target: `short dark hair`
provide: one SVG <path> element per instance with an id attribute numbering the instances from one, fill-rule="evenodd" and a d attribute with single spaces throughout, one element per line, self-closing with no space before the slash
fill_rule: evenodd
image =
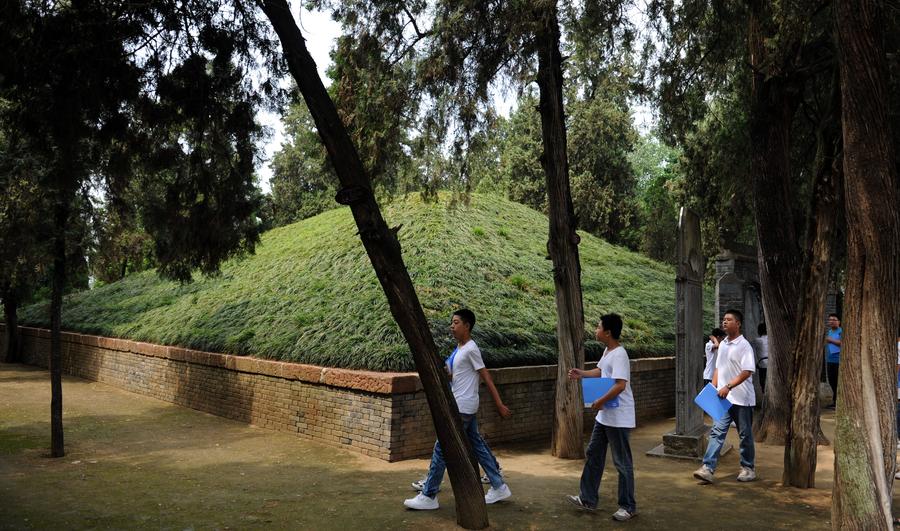
<path id="1" fill-rule="evenodd" d="M 741 325 L 742 327 L 743 321 L 743 313 L 736 309 L 730 308 L 725 311 L 723 315 L 731 314 Z"/>
<path id="2" fill-rule="evenodd" d="M 833 317 L 838 320 L 840 321 L 841 320 L 840 316 L 836 313 L 829 313 L 828 317 L 830 318 Z"/>
<path id="3" fill-rule="evenodd" d="M 724 331 L 721 328 L 717 327 L 712 330 L 711 335 L 718 338 L 725 337 L 726 335 Z"/>
<path id="4" fill-rule="evenodd" d="M 757 335 L 762 336 L 767 335 L 767 331 L 766 324 L 762 322 L 758 324 L 757 331 Z"/>
<path id="5" fill-rule="evenodd" d="M 457 310 L 453 313 L 453 316 L 459 316 L 462 321 L 469 325 L 469 331 L 471 332 L 475 325 L 476 320 L 475 315 L 471 310 L 464 308 Z"/>
<path id="6" fill-rule="evenodd" d="M 613 313 L 601 315 L 600 320 L 604 330 L 609 331 L 612 337 L 617 340 L 620 338 L 623 327 L 623 322 L 620 315 Z"/>

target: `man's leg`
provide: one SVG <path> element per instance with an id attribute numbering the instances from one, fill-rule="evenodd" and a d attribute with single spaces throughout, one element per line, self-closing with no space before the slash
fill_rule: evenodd
<path id="1" fill-rule="evenodd" d="M 591 437 L 586 452 L 586 458 L 580 482 L 580 498 L 584 505 L 591 508 L 596 508 L 599 497 L 599 490 L 605 464 L 607 448 L 609 442 L 607 437 L 606 428 L 599 423 L 595 421 Z"/>
<path id="2" fill-rule="evenodd" d="M 732 413 L 734 405 L 724 416 L 716 422 L 710 432 L 707 449 L 703 459 L 703 463 L 709 470 L 714 472 L 717 466 L 717 462 L 729 428 L 732 421 Z"/>
<path id="3" fill-rule="evenodd" d="M 612 453 L 612 457 L 619 476 L 618 483 L 618 506 L 632 514 L 636 514 L 635 488 L 632 453 L 629 442 L 630 428 L 606 427 Z"/>
<path id="4" fill-rule="evenodd" d="M 734 405 L 729 411 L 734 415 L 740 439 L 740 463 L 743 468 L 755 469 L 755 448 L 752 431 L 752 420 L 753 408 L 749 406 L 740 406 Z"/>
<path id="5" fill-rule="evenodd" d="M 446 468 L 446 464 L 442 454 L 442 450 L 439 441 L 436 441 L 433 452 L 428 474 L 421 493 L 431 498 L 435 497 L 439 490 L 444 474 Z"/>
<path id="6" fill-rule="evenodd" d="M 827 368 L 829 384 L 833 392 L 833 397 L 832 404 L 836 404 L 837 396 L 837 392 L 839 372 L 839 363 L 827 363 Z"/>
<path id="7" fill-rule="evenodd" d="M 479 432 L 475 415 L 470 415 L 462 414 L 464 429 L 471 444 L 476 457 L 490 480 L 491 486 L 495 488 L 501 487 L 504 482 L 499 472 L 497 461 Z"/>

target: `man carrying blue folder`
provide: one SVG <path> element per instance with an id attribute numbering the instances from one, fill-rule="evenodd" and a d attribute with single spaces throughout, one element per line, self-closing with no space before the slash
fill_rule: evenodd
<path id="1" fill-rule="evenodd" d="M 601 317 L 595 333 L 596 339 L 607 346 L 595 369 L 585 371 L 577 368 L 571 369 L 568 374 L 569 378 L 575 380 L 585 377 L 602 377 L 615 379 L 615 383 L 604 395 L 594 400 L 590 407 L 598 412 L 592 434 L 586 452 L 586 460 L 580 479 L 580 496 L 566 496 L 567 501 L 583 509 L 592 511 L 596 509 L 599 496 L 599 489 L 605 465 L 607 447 L 611 448 L 613 461 L 618 473 L 618 510 L 611 516 L 618 521 L 626 521 L 637 515 L 634 487 L 633 460 L 629 442 L 630 431 L 635 427 L 635 404 L 630 383 L 630 362 L 626 350 L 620 345 L 619 340 L 623 326 L 622 318 L 616 314 L 608 314 Z M 617 397 L 618 407 L 603 407 Z"/>
<path id="2" fill-rule="evenodd" d="M 755 393 L 752 376 L 756 366 L 754 353 L 750 344 L 741 334 L 743 315 L 739 310 L 729 309 L 723 315 L 722 328 L 727 337 L 719 345 L 717 361 L 711 384 L 718 390 L 718 396 L 731 402 L 732 406 L 715 424 L 710 432 L 707 450 L 703 459 L 703 465 L 692 475 L 705 484 L 712 483 L 718 459 L 732 420 L 736 424 L 740 439 L 740 458 L 741 470 L 736 479 L 741 482 L 748 482 L 756 479 L 755 466 L 755 449 L 752 432 L 752 412 L 755 405 Z"/>

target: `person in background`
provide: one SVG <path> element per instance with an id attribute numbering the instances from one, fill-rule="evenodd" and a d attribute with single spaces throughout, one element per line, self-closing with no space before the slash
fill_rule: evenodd
<path id="1" fill-rule="evenodd" d="M 833 399 L 831 404 L 824 407 L 827 409 L 835 409 L 836 405 L 839 373 L 839 368 L 842 334 L 842 330 L 839 316 L 835 312 L 828 315 L 828 325 L 829 329 L 826 333 L 826 369 L 829 383 L 833 393 Z"/>
<path id="2" fill-rule="evenodd" d="M 725 338 L 725 333 L 719 328 L 714 328 L 709 336 L 709 339 L 705 346 L 705 355 L 706 363 L 703 375 L 704 385 L 709 384 L 712 380 L 713 375 L 715 368 L 718 348 L 721 340 Z"/>
<path id="3" fill-rule="evenodd" d="M 755 342 L 755 352 L 757 363 L 757 372 L 761 389 L 765 393 L 769 346 L 766 325 L 765 323 L 760 323 L 757 328 L 758 337 Z"/>

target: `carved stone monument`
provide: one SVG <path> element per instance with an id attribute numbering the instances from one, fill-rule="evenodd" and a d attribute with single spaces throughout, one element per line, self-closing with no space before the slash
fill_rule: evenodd
<path id="1" fill-rule="evenodd" d="M 677 256 L 676 291 L 676 421 L 675 430 L 663 436 L 663 443 L 650 451 L 647 455 L 688 459 L 701 459 L 705 451 L 709 427 L 704 424 L 702 410 L 694 403 L 694 399 L 701 389 L 703 368 L 705 364 L 704 349 L 706 335 L 703 329 L 702 283 L 704 274 L 704 266 L 701 244 L 699 216 L 683 206 L 679 215 Z"/>

